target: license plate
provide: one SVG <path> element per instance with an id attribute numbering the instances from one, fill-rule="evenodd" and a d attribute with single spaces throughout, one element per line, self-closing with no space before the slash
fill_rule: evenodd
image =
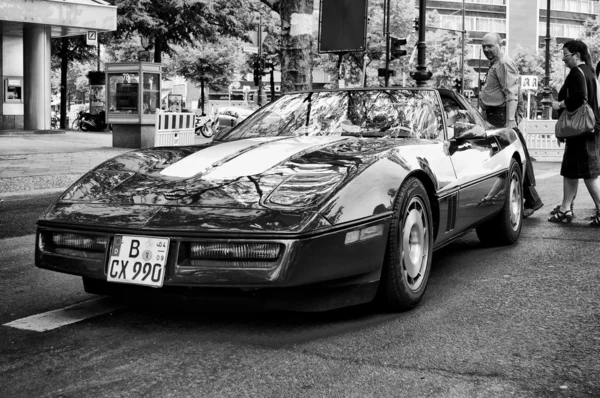
<path id="1" fill-rule="evenodd" d="M 107 276 L 107 281 L 113 282 L 142 285 L 156 287 L 162 287 L 164 280 L 170 238 L 162 238 L 142 236 L 116 235 L 112 244 Z"/>

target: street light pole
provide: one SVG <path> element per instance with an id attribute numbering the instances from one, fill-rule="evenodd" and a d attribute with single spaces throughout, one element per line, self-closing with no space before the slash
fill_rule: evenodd
<path id="1" fill-rule="evenodd" d="M 461 54 L 461 58 L 460 56 L 461 62 L 460 68 L 461 78 L 461 93 L 464 93 L 464 63 L 465 41 L 465 0 L 463 0 L 462 3 L 462 35 Z"/>
<path id="2" fill-rule="evenodd" d="M 417 46 L 418 54 L 417 52 L 418 63 L 416 68 L 417 70 L 410 73 L 410 77 L 417 81 L 417 86 L 425 86 L 427 81 L 431 78 L 432 74 L 431 72 L 427 70 L 426 61 L 426 44 L 425 40 L 426 26 L 426 0 L 419 0 L 419 32 Z"/>
<path id="3" fill-rule="evenodd" d="M 390 61 L 389 57 L 390 47 L 390 32 L 389 28 L 390 20 L 390 4 L 391 0 L 384 0 L 384 36 L 386 43 L 385 66 L 385 87 L 389 87 L 389 65 Z M 364 59 L 363 62 L 367 62 Z M 364 76 L 363 81 L 364 83 Z"/>
<path id="4" fill-rule="evenodd" d="M 544 88 L 542 92 L 543 96 L 541 103 L 543 106 L 543 118 L 546 120 L 551 120 L 551 104 L 550 95 L 551 95 L 550 80 L 550 20 L 551 0 L 547 0 L 546 21 L 545 54 L 545 69 Z"/>

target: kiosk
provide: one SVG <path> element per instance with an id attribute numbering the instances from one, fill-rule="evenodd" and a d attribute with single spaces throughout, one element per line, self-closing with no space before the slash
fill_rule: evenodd
<path id="1" fill-rule="evenodd" d="M 106 115 L 108 124 L 112 124 L 113 136 L 113 147 L 138 148 L 146 148 L 154 146 L 156 115 L 157 109 L 160 105 L 161 64 L 150 62 L 135 62 L 131 63 L 106 63 L 106 83 L 107 93 L 106 97 L 107 105 Z"/>

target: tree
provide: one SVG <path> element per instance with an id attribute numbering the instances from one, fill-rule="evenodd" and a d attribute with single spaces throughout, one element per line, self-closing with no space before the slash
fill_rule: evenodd
<path id="1" fill-rule="evenodd" d="M 67 96 L 68 98 L 67 79 L 69 64 L 73 61 L 83 61 L 93 59 L 96 53 L 96 46 L 87 46 L 85 36 L 75 36 L 73 37 L 64 37 L 52 40 L 51 44 L 52 62 L 51 61 L 52 68 L 60 68 L 60 92 L 61 96 L 60 105 L 60 128 L 65 130 L 66 126 Z"/>
<path id="2" fill-rule="evenodd" d="M 600 62 L 600 19 L 596 18 L 593 19 L 589 18 L 583 24 L 584 29 L 582 37 L 580 39 L 585 42 L 592 56 L 592 62 Z M 594 63 L 594 67 L 596 66 Z"/>
<path id="3" fill-rule="evenodd" d="M 312 32 L 314 0 L 259 0 L 264 4 L 279 14 L 281 22 L 281 54 L 280 58 L 281 70 L 281 92 L 310 89 L 312 85 L 312 58 L 314 41 Z"/>
<path id="4" fill-rule="evenodd" d="M 468 86 L 475 74 L 474 70 L 466 62 L 468 53 L 466 49 L 461 59 L 462 46 L 462 34 L 459 32 L 442 30 L 433 28 L 427 30 L 427 58 L 428 68 L 432 73 L 432 79 L 427 83 L 436 87 L 442 87 L 451 88 L 454 84 L 454 80 L 461 77 L 461 60 L 464 62 L 463 70 L 464 78 L 464 87 Z M 427 13 L 427 26 L 439 26 L 439 14 L 435 11 Z M 465 34 L 465 43 L 469 42 L 469 35 Z"/>
<path id="5" fill-rule="evenodd" d="M 178 52 L 179 55 L 175 56 L 172 63 L 174 73 L 200 85 L 201 91 L 201 99 L 199 103 L 199 107 L 204 113 L 205 93 L 205 87 L 207 86 L 217 91 L 220 87 L 229 85 L 234 79 L 236 70 L 242 69 L 245 59 L 240 50 L 240 42 L 230 38 L 224 38 L 213 44 L 207 44 L 200 48 L 188 48 Z"/>
<path id="6" fill-rule="evenodd" d="M 174 46 L 186 46 L 201 42 L 215 41 L 221 36 L 244 37 L 250 28 L 251 12 L 255 8 L 250 0 L 123 0 L 118 2 L 118 15 L 117 34 L 123 38 L 128 38 L 133 34 L 137 34 L 143 38 L 146 49 L 154 48 L 154 62 L 161 63 L 163 52 L 174 57 Z"/>

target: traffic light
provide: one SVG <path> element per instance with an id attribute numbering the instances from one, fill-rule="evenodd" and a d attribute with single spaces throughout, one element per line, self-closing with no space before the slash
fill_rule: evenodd
<path id="1" fill-rule="evenodd" d="M 407 40 L 403 38 L 397 38 L 390 36 L 390 60 L 398 59 L 403 56 L 407 55 L 407 51 L 402 47 L 407 44 Z"/>
<path id="2" fill-rule="evenodd" d="M 263 74 L 264 65 L 263 67 L 264 61 L 264 60 L 260 58 L 258 58 L 254 60 L 253 65 L 253 76 L 255 85 L 259 85 L 262 77 L 264 73 Z"/>
<path id="3" fill-rule="evenodd" d="M 461 93 L 462 89 L 462 78 L 457 78 L 453 81 L 455 82 L 454 89 L 459 93 Z"/>
<path id="4" fill-rule="evenodd" d="M 419 31 L 419 18 L 415 18 L 413 22 L 413 27 L 415 31 Z"/>

